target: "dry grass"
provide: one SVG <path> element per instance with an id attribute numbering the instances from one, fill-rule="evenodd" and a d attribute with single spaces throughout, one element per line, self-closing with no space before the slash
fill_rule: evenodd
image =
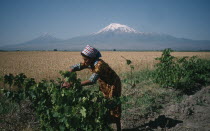
<path id="1" fill-rule="evenodd" d="M 0 52 L 0 74 L 2 75 L 10 73 L 14 74 L 23 73 L 24 73 L 29 77 L 35 78 L 36 80 L 47 79 L 54 79 L 60 76 L 59 73 L 60 70 L 68 70 L 69 66 L 73 65 L 77 63 L 82 62 L 82 58 L 80 54 L 80 52 L 52 52 L 48 51 L 38 52 L 33 51 L 35 52 L 30 51 L 32 52 Z M 101 58 L 110 65 L 118 74 L 120 73 L 127 72 L 130 68 L 126 65 L 126 61 L 121 56 L 131 60 L 133 65 L 135 65 L 135 70 L 139 70 L 148 67 L 148 68 L 152 68 L 155 62 L 154 58 L 161 56 L 162 52 L 110 52 L 106 51 L 108 52 L 101 52 L 103 57 Z M 210 52 L 175 52 L 171 55 L 178 56 L 198 56 L 202 58 L 205 58 L 210 59 Z M 85 79 L 89 77 L 90 72 L 89 70 L 85 70 L 78 73 L 78 77 Z"/>

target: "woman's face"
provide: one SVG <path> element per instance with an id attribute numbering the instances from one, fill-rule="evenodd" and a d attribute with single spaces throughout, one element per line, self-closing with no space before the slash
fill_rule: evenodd
<path id="1" fill-rule="evenodd" d="M 93 62 L 93 60 L 83 56 L 82 57 L 84 61 L 84 64 L 87 66 L 91 65 Z"/>

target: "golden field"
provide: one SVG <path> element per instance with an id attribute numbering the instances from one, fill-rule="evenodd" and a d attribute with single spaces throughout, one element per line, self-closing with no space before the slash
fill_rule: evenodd
<path id="1" fill-rule="evenodd" d="M 61 70 L 67 70 L 72 65 L 82 62 L 82 58 L 79 52 L 69 52 L 37 51 L 31 51 L 29 52 L 0 52 L 0 74 L 3 75 L 10 73 L 15 74 L 21 73 L 25 73 L 29 77 L 35 78 L 36 80 L 47 79 L 54 79 L 60 77 L 59 72 Z M 126 61 L 122 56 L 132 61 L 132 66 L 133 64 L 136 70 L 147 68 L 153 68 L 153 66 L 157 61 L 154 59 L 161 56 L 162 52 L 117 52 L 101 51 L 102 59 L 110 65 L 118 74 L 129 71 L 130 67 L 126 65 Z M 174 52 L 171 54 L 177 57 L 186 56 L 197 56 L 201 58 L 210 59 L 210 52 Z M 84 70 L 78 73 L 78 77 L 85 79 L 89 78 L 90 72 L 89 70 Z"/>

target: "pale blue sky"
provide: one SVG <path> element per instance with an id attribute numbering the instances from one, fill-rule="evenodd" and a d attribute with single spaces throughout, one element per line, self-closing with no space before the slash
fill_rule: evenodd
<path id="1" fill-rule="evenodd" d="M 111 23 L 118 23 L 127 25 L 139 31 L 146 32 L 155 32 L 168 34 L 177 37 L 199 40 L 210 40 L 210 0 L 0 0 L 0 45 L 15 44 L 27 41 L 37 37 L 45 33 L 48 33 L 59 38 L 66 39 L 78 36 L 87 35 L 98 31 Z"/>

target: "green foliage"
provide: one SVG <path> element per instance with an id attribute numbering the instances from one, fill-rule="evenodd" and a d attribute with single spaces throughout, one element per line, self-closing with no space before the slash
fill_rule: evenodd
<path id="1" fill-rule="evenodd" d="M 180 102 L 182 99 L 183 94 L 182 94 L 178 91 L 166 88 L 160 88 L 159 84 L 154 83 L 153 78 L 154 70 L 146 69 L 144 69 L 139 71 L 135 71 L 133 74 L 133 80 L 136 81 L 136 87 L 134 88 L 130 88 L 130 86 L 127 82 L 130 78 L 130 74 L 129 72 L 121 74 L 123 88 L 122 93 L 127 98 L 127 102 L 124 104 L 122 104 L 122 111 L 123 111 L 122 115 L 123 115 L 125 119 L 135 119 L 137 115 L 138 116 L 147 118 L 149 115 L 150 117 L 155 114 L 160 112 L 162 108 L 164 108 L 166 104 Z"/>
<path id="2" fill-rule="evenodd" d="M 5 75 L 4 78 L 4 82 L 5 84 L 9 84 L 10 88 L 12 86 L 14 77 L 12 74 L 8 74 L 10 75 Z"/>
<path id="3" fill-rule="evenodd" d="M 123 82 L 125 82 L 131 86 L 133 89 L 136 85 L 136 82 L 133 78 L 134 65 L 131 65 L 132 61 L 128 59 L 124 58 L 126 57 L 120 56 L 126 60 L 126 63 L 129 67 L 130 65 L 130 77 L 129 75 L 130 79 L 127 79 Z"/>
<path id="4" fill-rule="evenodd" d="M 149 91 L 145 91 L 144 94 L 141 95 L 136 102 L 137 105 L 144 105 L 141 108 L 141 113 L 145 115 L 146 115 L 152 112 L 158 112 L 160 108 L 161 109 L 162 107 L 162 103 L 158 100 L 163 100 L 159 98 L 162 97 L 160 96 L 164 94 L 161 94 L 159 95 L 155 94 L 158 96 L 155 96 L 155 95 L 152 91 L 148 90 Z"/>
<path id="5" fill-rule="evenodd" d="M 34 84 L 35 86 L 35 82 L 33 78 L 27 78 L 22 72 L 21 74 L 14 76 L 12 74 L 6 75 L 4 77 L 4 83 L 9 85 L 10 86 L 10 90 L 6 89 L 3 90 L 3 92 L 6 97 L 11 99 L 12 101 L 17 103 L 20 104 L 21 100 L 26 99 L 28 96 L 29 98 L 29 88 L 33 86 Z M 13 90 L 11 89 L 12 86 L 15 86 L 19 89 Z"/>
<path id="6" fill-rule="evenodd" d="M 100 91 L 96 91 L 84 90 L 81 85 L 80 79 L 77 79 L 76 73 L 64 72 L 61 71 L 60 73 L 64 79 L 65 82 L 71 82 L 72 87 L 68 89 L 64 88 L 61 88 L 61 83 L 63 82 L 60 78 L 56 81 L 53 80 L 49 81 L 43 80 L 37 84 L 32 78 L 28 78 L 23 74 L 21 74 L 14 76 L 11 74 L 5 75 L 4 79 L 4 83 L 11 85 L 9 86 L 16 85 L 18 90 L 13 90 L 4 88 L 3 92 L 4 96 L 15 102 L 20 103 L 20 101 L 28 99 L 32 102 L 32 106 L 37 115 L 42 130 L 82 130 L 80 131 L 87 130 L 111 130 L 108 123 L 107 116 L 108 111 L 113 108 L 117 105 L 121 103 L 121 98 L 105 99 Z"/>
<path id="7" fill-rule="evenodd" d="M 210 82 L 209 77 L 210 79 L 210 61 L 208 60 L 201 59 L 194 56 L 189 58 L 187 57 L 177 58 L 171 55 L 172 50 L 170 49 L 165 49 L 163 52 L 162 56 L 158 58 L 155 59 L 161 61 L 155 65 L 156 69 L 154 73 L 155 82 L 159 84 L 163 87 L 172 87 L 176 89 L 178 89 L 188 94 L 192 93 L 196 90 L 198 86 L 202 86 L 207 84 Z"/>
<path id="8" fill-rule="evenodd" d="M 17 104 L 13 102 L 11 102 L 4 96 L 0 96 L 0 115 L 6 114 L 10 112 L 14 112 L 13 111 L 17 110 Z"/>
<path id="9" fill-rule="evenodd" d="M 153 71 L 148 69 L 144 69 L 142 70 L 133 72 L 132 75 L 132 80 L 129 78 L 131 78 L 131 74 L 129 73 L 123 73 L 122 76 L 122 81 L 123 83 L 131 85 L 130 83 L 133 83 L 129 81 L 133 81 L 137 86 L 138 84 L 138 87 L 143 87 L 141 86 L 152 84 L 153 82 L 152 78 L 153 74 Z"/>

